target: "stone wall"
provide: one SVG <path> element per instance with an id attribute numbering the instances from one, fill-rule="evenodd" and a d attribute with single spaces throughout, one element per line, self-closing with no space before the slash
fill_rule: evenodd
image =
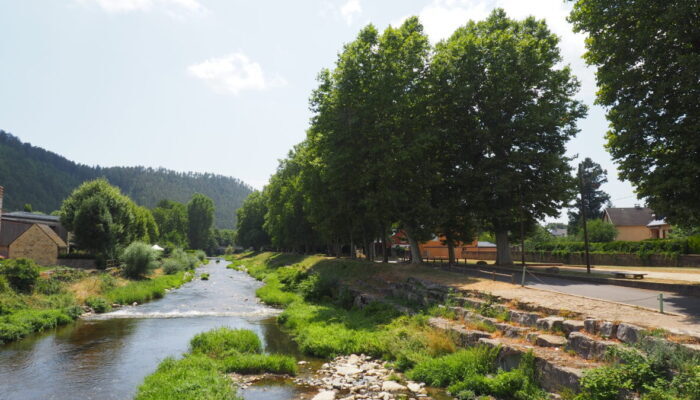
<path id="1" fill-rule="evenodd" d="M 590 254 L 591 264 L 598 265 L 639 266 L 673 266 L 700 267 L 700 255 L 681 255 L 676 258 L 659 255 L 652 255 L 643 259 L 635 254 Z M 566 256 L 555 255 L 550 252 L 525 252 L 525 261 L 530 262 L 559 263 L 577 265 L 585 265 L 585 254 L 573 253 Z M 512 254 L 515 260 L 520 260 L 520 251 L 514 250 Z"/>
<path id="2" fill-rule="evenodd" d="M 9 247 L 9 258 L 26 258 L 31 259 L 40 265 L 49 266 L 56 265 L 58 254 L 58 247 L 55 242 L 44 233 L 37 225 L 33 225 L 13 242 Z"/>
<path id="3" fill-rule="evenodd" d="M 96 269 L 96 261 L 93 259 L 82 259 L 60 258 L 57 260 L 57 264 L 63 266 L 75 268 L 88 269 Z"/>

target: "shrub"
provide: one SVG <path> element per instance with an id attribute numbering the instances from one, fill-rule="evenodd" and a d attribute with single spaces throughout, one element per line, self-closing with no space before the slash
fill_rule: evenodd
<path id="1" fill-rule="evenodd" d="M 406 374 L 410 379 L 424 382 L 429 385 L 434 386 L 444 387 L 456 382 L 461 381 L 468 377 L 483 375 L 494 372 L 494 368 L 496 357 L 500 349 L 483 346 L 479 346 L 468 349 L 460 350 L 452 354 L 433 359 L 429 359 L 419 363 L 411 370 Z"/>
<path id="2" fill-rule="evenodd" d="M 0 294 L 4 293 L 8 293 L 12 292 L 12 289 L 7 279 L 4 275 L 0 274 Z"/>
<path id="3" fill-rule="evenodd" d="M 132 278 L 138 278 L 146 275 L 156 268 L 157 253 L 148 244 L 141 242 L 132 242 L 123 252 L 121 258 L 124 263 L 123 271 L 126 276 Z"/>
<path id="4" fill-rule="evenodd" d="M 226 373 L 253 374 L 270 373 L 296 375 L 297 370 L 296 359 L 292 357 L 283 355 L 253 354 L 236 354 L 222 359 L 222 368 Z"/>
<path id="5" fill-rule="evenodd" d="M 63 283 L 52 278 L 50 279 L 37 279 L 35 286 L 35 291 L 38 293 L 48 295 L 58 294 L 64 292 L 65 290 Z"/>
<path id="6" fill-rule="evenodd" d="M 612 242 L 617 235 L 617 230 L 613 224 L 604 221 L 599 219 L 588 221 L 587 226 L 589 241 L 594 242 Z M 583 229 L 579 234 L 582 241 Z"/>
<path id="7" fill-rule="evenodd" d="M 10 285 L 16 290 L 22 292 L 31 292 L 32 289 L 40 275 L 38 265 L 32 260 L 20 258 L 3 261 L 0 265 L 0 273 L 5 276 Z"/>
<path id="8" fill-rule="evenodd" d="M 172 358 L 166 358 L 158 367 L 155 373 L 149 375 L 138 389 L 135 400 L 205 399 L 210 400 L 225 400 L 236 399 L 236 392 L 231 380 L 219 372 L 217 362 L 203 355 L 190 355 L 178 361 Z"/>
<path id="9" fill-rule="evenodd" d="M 223 327 L 206 332 L 201 333 L 192 338 L 190 342 L 190 346 L 192 353 L 201 353 L 217 358 L 225 356 L 232 353 L 260 353 L 262 349 L 261 341 L 256 334 L 250 330 L 238 329 L 232 329 Z"/>
<path id="10" fill-rule="evenodd" d="M 89 275 L 86 271 L 80 269 L 65 267 L 56 267 L 51 273 L 51 279 L 67 283 L 74 282 L 83 279 Z"/>
<path id="11" fill-rule="evenodd" d="M 209 276 L 211 276 L 207 273 L 203 273 L 203 275 L 202 273 L 200 277 L 201 279 L 202 280 L 209 280 Z"/>
<path id="12" fill-rule="evenodd" d="M 91 296 L 86 299 L 85 303 L 88 307 L 92 308 L 94 312 L 98 313 L 102 313 L 111 311 L 111 305 L 104 298 Z"/>
<path id="13" fill-rule="evenodd" d="M 181 271 L 185 269 L 184 267 L 185 267 L 182 263 L 175 259 L 171 258 L 167 258 L 163 261 L 162 265 L 163 271 L 166 274 L 171 275 Z"/>

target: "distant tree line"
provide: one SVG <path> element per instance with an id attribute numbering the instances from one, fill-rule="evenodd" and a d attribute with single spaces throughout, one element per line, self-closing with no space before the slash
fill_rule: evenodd
<path id="1" fill-rule="evenodd" d="M 235 212 L 252 190 L 249 186 L 237 179 L 214 174 L 188 173 L 177 172 L 161 168 L 156 169 L 141 167 L 113 167 L 109 168 L 93 167 L 75 163 L 59 155 L 27 143 L 23 143 L 16 137 L 0 129 L 0 185 L 5 187 L 4 208 L 8 210 L 23 210 L 26 204 L 30 204 L 32 210 L 50 213 L 61 206 L 61 201 L 83 182 L 103 177 L 140 205 L 151 208 L 156 206 L 162 198 L 186 203 L 195 192 L 205 194 L 213 200 L 216 206 L 215 223 L 219 228 L 233 228 L 235 224 Z"/>
<path id="2" fill-rule="evenodd" d="M 372 24 L 361 30 L 356 39 L 344 46 L 333 69 L 320 72 L 318 87 L 311 96 L 312 121 L 306 139 L 290 152 L 262 192 L 252 194 L 238 211 L 237 243 L 246 247 L 269 247 L 298 251 L 324 250 L 335 254 L 361 246 L 372 259 L 375 240 L 387 243 L 390 233 L 401 230 L 407 236 L 414 261 L 421 259 L 417 243 L 436 235 L 444 239 L 454 260 L 454 246 L 461 241 L 471 241 L 479 231 L 493 231 L 498 245 L 498 264 L 512 264 L 509 248 L 510 236 L 535 227 L 536 221 L 555 214 L 572 199 L 577 184 L 564 154 L 567 141 L 577 133 L 576 120 L 584 116 L 587 108 L 573 98 L 580 85 L 567 66 L 562 66 L 557 37 L 549 31 L 544 21 L 531 18 L 519 21 L 508 18 L 503 10 L 497 9 L 483 22 L 469 22 L 432 48 L 417 17 L 408 18 L 399 28 L 390 27 L 380 33 Z"/>

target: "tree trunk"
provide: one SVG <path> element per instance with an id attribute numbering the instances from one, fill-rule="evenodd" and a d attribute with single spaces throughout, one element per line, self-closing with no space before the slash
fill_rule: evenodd
<path id="1" fill-rule="evenodd" d="M 389 255 L 387 249 L 387 241 L 386 234 L 384 234 L 381 241 L 382 245 L 382 262 L 384 263 L 388 263 L 389 257 Z"/>
<path id="2" fill-rule="evenodd" d="M 513 262 L 509 243 L 508 234 L 507 230 L 496 231 L 496 240 L 497 248 L 496 261 L 496 265 L 503 266 L 512 266 Z"/>
<path id="3" fill-rule="evenodd" d="M 455 265 L 455 247 L 452 241 L 448 239 L 447 243 L 448 251 L 448 265 L 451 266 Z"/>
<path id="4" fill-rule="evenodd" d="M 409 244 L 411 255 L 411 262 L 414 263 L 418 264 L 422 263 L 422 259 L 418 243 L 409 232 L 408 230 L 405 230 L 406 235 L 409 242 Z"/>

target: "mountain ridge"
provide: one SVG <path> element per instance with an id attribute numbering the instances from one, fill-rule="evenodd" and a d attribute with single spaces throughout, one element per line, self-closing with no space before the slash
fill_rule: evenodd
<path id="1" fill-rule="evenodd" d="M 243 201 L 253 190 L 251 186 L 236 178 L 210 173 L 180 172 L 160 167 L 156 168 L 140 166 L 124 167 L 112 167 L 90 166 L 72 161 L 54 152 L 32 145 L 5 131 L 0 129 L 0 186 L 5 186 L 4 207 L 8 211 L 21 210 L 26 203 L 31 204 L 34 210 L 49 213 L 59 208 L 63 200 L 79 185 L 85 181 L 103 177 L 139 204 L 151 208 L 164 198 L 180 202 L 187 202 L 194 193 L 201 193 L 211 197 L 216 206 L 215 223 L 218 228 L 233 228 L 235 224 L 235 212 L 241 205 Z"/>

